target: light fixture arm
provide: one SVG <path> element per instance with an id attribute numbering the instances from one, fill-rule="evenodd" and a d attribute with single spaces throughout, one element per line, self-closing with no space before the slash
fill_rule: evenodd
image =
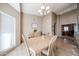
<path id="1" fill-rule="evenodd" d="M 45 15 L 49 13 L 50 13 L 50 9 L 49 11 L 50 7 L 51 6 L 47 6 L 45 5 L 47 4 L 43 3 L 40 10 L 37 11 L 42 15 Z"/>

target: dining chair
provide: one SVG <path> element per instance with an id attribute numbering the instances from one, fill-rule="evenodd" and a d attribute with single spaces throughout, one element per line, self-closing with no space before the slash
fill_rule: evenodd
<path id="1" fill-rule="evenodd" d="M 23 42 L 24 40 L 25 47 L 27 51 L 29 56 L 36 56 L 36 54 L 34 50 L 30 48 L 29 48 L 27 40 L 29 38 L 25 38 L 25 37 L 22 33 Z"/>
<path id="2" fill-rule="evenodd" d="M 54 50 L 55 42 L 57 38 L 57 35 L 56 35 L 52 37 L 49 43 L 49 44 L 48 48 L 45 49 L 40 53 L 46 56 L 51 56 L 52 55 L 53 57 L 54 53 Z"/>

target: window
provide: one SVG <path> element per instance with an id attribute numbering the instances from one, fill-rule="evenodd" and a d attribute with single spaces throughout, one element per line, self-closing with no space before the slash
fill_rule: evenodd
<path id="1" fill-rule="evenodd" d="M 1 12 L 0 13 L 0 51 L 6 49 L 8 49 L 16 45 L 16 19 L 13 17 L 5 13 Z"/>
<path id="2" fill-rule="evenodd" d="M 69 30 L 68 26 L 65 26 L 64 29 L 64 31 L 69 31 Z"/>

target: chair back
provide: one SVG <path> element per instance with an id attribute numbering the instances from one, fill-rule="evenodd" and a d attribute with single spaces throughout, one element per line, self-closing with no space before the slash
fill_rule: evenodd
<path id="1" fill-rule="evenodd" d="M 24 42 L 26 50 L 27 50 L 29 56 L 31 56 L 29 47 L 27 41 L 27 40 L 23 34 L 22 33 L 22 38 Z"/>
<path id="2" fill-rule="evenodd" d="M 48 51 L 48 56 L 50 56 L 54 55 L 54 51 L 52 50 L 54 50 L 55 42 L 57 38 L 57 35 L 56 35 L 52 37 L 49 44 Z"/>

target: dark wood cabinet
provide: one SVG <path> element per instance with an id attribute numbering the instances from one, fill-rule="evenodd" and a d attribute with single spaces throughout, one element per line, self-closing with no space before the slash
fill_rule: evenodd
<path id="1" fill-rule="evenodd" d="M 62 30 L 62 35 L 65 36 L 69 36 L 74 37 L 74 24 L 65 24 L 67 25 L 62 25 L 61 32 Z"/>

